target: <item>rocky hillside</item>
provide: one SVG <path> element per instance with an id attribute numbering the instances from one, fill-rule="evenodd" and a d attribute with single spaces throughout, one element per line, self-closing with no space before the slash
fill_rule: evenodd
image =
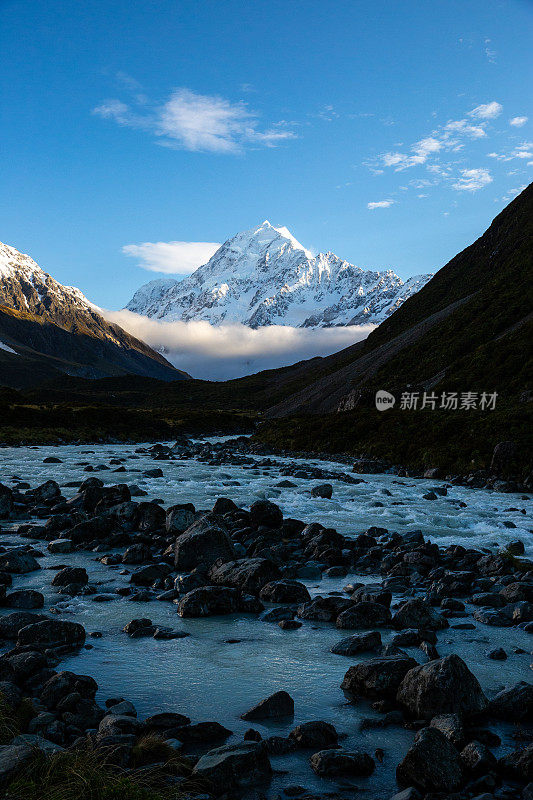
<path id="1" fill-rule="evenodd" d="M 42 270 L 30 257 L 7 245 L 0 243 L 0 384 L 18 387 L 31 385 L 61 373 L 92 378 L 131 374 L 174 380 L 189 376 L 177 370 L 161 355 L 116 325 L 107 322 L 92 303 L 77 288 L 64 286 Z"/>
<path id="2" fill-rule="evenodd" d="M 206 264 L 198 268 L 191 276 L 180 281 L 170 278 L 151 281 L 137 291 L 127 306 L 128 310 L 160 320 L 204 320 L 216 325 L 226 322 L 239 322 L 253 328 L 270 325 L 286 325 L 296 327 L 326 327 L 344 325 L 378 324 L 388 317 L 429 280 L 431 275 L 414 276 L 405 282 L 391 270 L 379 272 L 361 269 L 331 253 L 313 254 L 299 243 L 286 228 L 273 226 L 266 221 L 259 227 L 239 233 L 224 243 Z"/>
<path id="3" fill-rule="evenodd" d="M 312 365 L 309 371 L 309 382 L 299 378 L 306 385 L 268 410 L 269 416 L 342 411 L 357 407 L 361 397 L 378 388 L 398 391 L 408 386 L 434 390 L 447 388 L 462 391 L 499 391 L 504 397 L 514 397 L 531 387 L 531 364 L 527 343 L 532 327 L 533 290 L 531 279 L 533 267 L 533 183 L 498 215 L 484 235 L 451 260 L 415 295 L 410 298 L 362 342 L 322 361 L 319 367 Z"/>

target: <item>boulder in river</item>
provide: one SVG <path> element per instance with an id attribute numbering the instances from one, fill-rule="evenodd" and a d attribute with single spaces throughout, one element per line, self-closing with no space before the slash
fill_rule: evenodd
<path id="1" fill-rule="evenodd" d="M 300 603 L 309 601 L 311 599 L 306 586 L 299 581 L 286 579 L 266 583 L 261 590 L 259 596 L 263 601 L 277 603 Z"/>
<path id="2" fill-rule="evenodd" d="M 47 549 L 50 553 L 55 554 L 66 554 L 72 552 L 72 540 L 64 538 L 61 538 L 50 541 L 47 545 Z"/>
<path id="3" fill-rule="evenodd" d="M 331 499 L 333 491 L 333 487 L 332 484 L 327 483 L 318 485 L 311 489 L 311 496 L 314 497 L 326 499 Z"/>
<path id="4" fill-rule="evenodd" d="M 145 730 L 159 734 L 165 737 L 174 736 L 176 730 L 186 725 L 190 724 L 190 718 L 176 712 L 160 712 L 149 717 L 144 720 L 144 724 Z"/>
<path id="5" fill-rule="evenodd" d="M 256 783 L 269 778 L 272 771 L 266 748 L 262 742 L 244 742 L 223 746 L 212 750 L 200 757 L 193 770 L 192 776 L 208 779 L 218 792 L 225 792 L 230 788 L 253 786 Z"/>
<path id="6" fill-rule="evenodd" d="M 441 732 L 435 728 L 423 728 L 416 734 L 414 742 L 403 759 L 397 767 L 396 774 L 399 785 L 406 787 L 414 786 L 425 793 L 434 792 L 440 792 L 451 793 L 460 787 L 462 780 L 462 772 L 459 754 L 455 748 Z"/>
<path id="7" fill-rule="evenodd" d="M 189 571 L 201 565 L 209 568 L 219 560 L 226 562 L 234 558 L 233 547 L 225 529 L 211 521 L 207 515 L 191 526 L 177 537 L 174 548 L 174 563 L 177 570 L 182 571 Z"/>
<path id="8" fill-rule="evenodd" d="M 290 732 L 289 737 L 292 744 L 296 747 L 306 749 L 321 749 L 334 748 L 338 746 L 338 735 L 334 726 L 326 721 L 311 721 L 298 725 Z"/>
<path id="9" fill-rule="evenodd" d="M 181 599 L 178 605 L 178 614 L 182 617 L 202 617 L 216 615 L 222 615 L 236 612 L 239 608 L 240 593 L 235 589 L 230 587 L 218 586 L 208 586 L 204 587 L 200 587 L 189 592 Z"/>
<path id="10" fill-rule="evenodd" d="M 80 624 L 75 622 L 55 619 L 29 624 L 18 632 L 17 646 L 32 644 L 48 648 L 56 648 L 65 646 L 70 647 L 82 647 L 85 641 L 85 628 Z"/>
<path id="11" fill-rule="evenodd" d="M 74 694 L 83 699 L 88 700 L 94 700 L 98 686 L 96 682 L 92 677 L 78 674 L 68 671 L 61 671 L 48 679 L 40 691 L 40 700 L 47 709 L 55 709 L 61 702 L 65 698 Z"/>
<path id="12" fill-rule="evenodd" d="M 463 749 L 460 753 L 461 764 L 466 772 L 473 776 L 478 776 L 485 775 L 495 769 L 497 764 L 495 756 L 491 752 L 486 745 L 477 741 L 470 741 Z"/>
<path id="13" fill-rule="evenodd" d="M 275 719 L 294 715 L 294 702 L 291 696 L 285 691 L 278 691 L 258 703 L 248 711 L 241 716 L 242 719 L 247 721 L 269 719 Z"/>
<path id="14" fill-rule="evenodd" d="M 21 629 L 33 623 L 44 621 L 49 619 L 46 615 L 40 614 L 34 614 L 28 611 L 18 611 L 4 616 L 0 616 L 0 639 L 16 640 Z"/>
<path id="15" fill-rule="evenodd" d="M 341 684 L 342 689 L 353 695 L 379 699 L 394 699 L 400 685 L 408 672 L 417 666 L 417 662 L 412 658 L 406 655 L 378 657 L 367 660 L 353 666 L 348 669 Z"/>
<path id="16" fill-rule="evenodd" d="M 3 484 L 0 483 L 0 519 L 8 519 L 14 508 L 14 504 L 13 493 L 11 489 Z"/>
<path id="17" fill-rule="evenodd" d="M 250 513 L 252 521 L 255 525 L 276 528 L 280 527 L 283 521 L 283 514 L 280 508 L 275 504 L 267 500 L 257 500 L 250 508 Z"/>
<path id="18" fill-rule="evenodd" d="M 331 622 L 337 618 L 342 612 L 354 605 L 352 600 L 344 597 L 334 596 L 323 597 L 319 595 L 298 607 L 297 613 L 300 618 L 308 620 Z"/>
<path id="19" fill-rule="evenodd" d="M 18 550 L 13 550 L 0 554 L 0 570 L 15 574 L 25 574 L 40 569 L 40 565 L 33 556 L 29 552 Z"/>
<path id="20" fill-rule="evenodd" d="M 138 569 L 131 574 L 130 581 L 132 584 L 140 586 L 150 586 L 155 582 L 166 577 L 171 570 L 167 564 L 161 563 L 156 564 L 150 564 Z"/>
<path id="21" fill-rule="evenodd" d="M 461 658 L 454 653 L 441 659 L 437 659 L 409 670 L 403 679 L 397 693 L 397 701 L 415 718 L 429 720 L 438 714 L 455 713 L 465 716 L 473 715 L 486 709 L 487 701 L 478 681 Z"/>
<path id="22" fill-rule="evenodd" d="M 511 687 L 504 689 L 491 699 L 487 711 L 491 716 L 511 722 L 520 722 L 533 719 L 533 684 L 522 681 Z"/>
<path id="23" fill-rule="evenodd" d="M 315 753 L 310 760 L 311 767 L 316 774 L 321 777 L 366 777 L 372 774 L 375 768 L 375 764 L 372 758 L 366 753 L 362 751 L 349 751 L 341 749 L 336 750 L 325 750 Z"/>
<path id="24" fill-rule="evenodd" d="M 343 611 L 339 615 L 336 620 L 336 626 L 341 629 L 355 630 L 376 627 L 384 627 L 390 624 L 391 617 L 391 613 L 389 609 L 378 602 L 359 602 Z"/>
<path id="25" fill-rule="evenodd" d="M 172 506 L 167 509 L 165 523 L 166 531 L 170 534 L 177 534 L 182 533 L 194 523 L 195 519 L 195 507 L 190 503 L 185 504 L 177 504 Z"/>
<path id="26" fill-rule="evenodd" d="M 151 502 L 139 502 L 136 514 L 135 527 L 140 531 L 149 533 L 161 530 L 165 528 L 166 515 L 165 511 L 159 504 Z"/>
<path id="27" fill-rule="evenodd" d="M 392 622 L 393 626 L 398 629 L 415 629 L 438 630 L 447 628 L 449 624 L 448 621 L 432 608 L 428 602 L 420 598 L 414 598 L 403 603 L 393 617 Z"/>
<path id="28" fill-rule="evenodd" d="M 503 773 L 521 781 L 533 781 L 533 743 L 518 749 L 501 758 L 498 763 L 499 768 Z"/>
<path id="29" fill-rule="evenodd" d="M 87 585 L 88 581 L 88 576 L 85 568 L 79 567 L 65 567 L 57 572 L 51 582 L 53 587 L 66 586 L 72 584 L 83 585 Z"/>
<path id="30" fill-rule="evenodd" d="M 338 642 L 330 648 L 330 652 L 340 655 L 348 656 L 352 656 L 362 652 L 377 651 L 381 646 L 381 636 L 378 630 L 363 634 L 356 634 L 348 637 Z"/>
<path id="31" fill-rule="evenodd" d="M 53 480 L 49 480 L 35 488 L 27 491 L 25 495 L 36 503 L 39 503 L 59 498 L 61 494 L 60 488 L 57 482 Z"/>
<path id="32" fill-rule="evenodd" d="M 251 594 L 258 594 L 265 585 L 279 578 L 279 569 L 271 560 L 264 558 L 244 558 L 213 565 L 209 572 L 209 579 L 215 584 L 229 586 Z"/>
<path id="33" fill-rule="evenodd" d="M 44 596 L 38 591 L 31 589 L 22 589 L 20 590 L 14 591 L 7 595 L 4 601 L 4 605 L 11 608 L 22 609 L 36 609 L 44 607 Z"/>

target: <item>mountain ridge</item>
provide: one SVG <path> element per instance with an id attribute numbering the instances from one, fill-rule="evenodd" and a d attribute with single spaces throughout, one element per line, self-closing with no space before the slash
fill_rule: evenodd
<path id="1" fill-rule="evenodd" d="M 175 368 L 162 356 L 115 324 L 106 321 L 97 307 L 88 300 L 79 289 L 62 285 L 46 272 L 29 256 L 8 245 L 0 243 L 0 383 L 18 388 L 39 380 L 51 380 L 64 373 L 81 377 L 97 378 L 113 375 L 137 374 L 169 380 L 175 380 L 189 376 Z"/>
<path id="2" fill-rule="evenodd" d="M 530 326 L 529 317 L 533 301 L 531 288 L 533 225 L 533 184 L 531 184 L 496 217 L 483 235 L 448 262 L 423 288 L 369 335 L 353 359 L 340 369 L 320 378 L 268 410 L 267 416 L 284 416 L 299 413 L 329 413 L 356 407 L 358 393 L 366 388 L 396 388 L 409 383 L 429 388 L 452 380 L 459 364 L 482 357 L 488 382 L 492 371 L 485 349 L 490 348 L 496 355 L 506 335 L 522 335 L 521 328 Z M 372 364 L 369 374 L 364 365 Z M 327 366 L 329 356 L 322 363 Z"/>
<path id="3" fill-rule="evenodd" d="M 152 280 L 140 288 L 126 306 L 127 310 L 163 321 L 177 321 L 204 320 L 214 325 L 236 322 L 255 328 L 271 325 L 288 325 L 294 327 L 324 327 L 352 325 L 377 324 L 394 312 L 406 299 L 421 288 L 431 278 L 431 274 L 414 276 L 404 281 L 391 270 L 375 271 L 362 269 L 330 252 L 314 254 L 299 243 L 285 227 L 275 227 L 266 220 L 262 225 L 239 233 L 227 240 L 208 261 L 183 280 L 165 278 Z"/>

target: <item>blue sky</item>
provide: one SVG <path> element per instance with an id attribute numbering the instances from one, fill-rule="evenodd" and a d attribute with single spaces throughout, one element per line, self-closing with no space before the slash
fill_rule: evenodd
<path id="1" fill-rule="evenodd" d="M 91 300 L 108 308 L 121 308 L 140 285 L 158 275 L 137 266 L 142 259 L 123 252 L 124 246 L 168 242 L 220 242 L 239 231 L 268 220 L 287 226 L 304 245 L 315 250 L 329 250 L 363 267 L 394 267 L 402 277 L 435 270 L 479 235 L 533 173 L 533 111 L 531 107 L 533 3 L 522 0 L 335 0 L 166 1 L 101 0 L 76 3 L 60 0 L 5 2 L 0 2 L 0 30 L 2 54 L 2 240 L 32 256 L 61 282 L 79 286 Z M 161 250 L 143 250 L 144 261 L 169 269 Z M 184 248 L 183 259 L 197 254 Z"/>

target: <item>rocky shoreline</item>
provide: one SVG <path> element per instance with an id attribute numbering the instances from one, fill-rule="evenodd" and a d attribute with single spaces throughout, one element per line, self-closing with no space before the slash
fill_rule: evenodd
<path id="1" fill-rule="evenodd" d="M 246 509 L 221 496 L 210 509 L 197 510 L 191 502 L 172 505 L 165 510 L 160 503 L 141 499 L 148 493 L 130 484 L 107 485 L 93 475 L 68 487 L 76 493 L 67 499 L 54 479 L 33 488 L 19 476 L 12 487 L 0 484 L 0 518 L 16 528 L 21 545 L 0 547 L 0 604 L 8 611 L 0 616 L 0 689 L 4 718 L 18 721 L 12 732 L 5 722 L 0 749 L 0 789 L 14 800 L 30 796 L 27 779 L 36 759 L 62 760 L 84 752 L 146 794 L 130 795 L 141 798 L 299 798 L 354 797 L 358 781 L 365 780 L 365 796 L 400 800 L 533 798 L 533 684 L 522 681 L 490 696 L 458 653 L 441 656 L 439 649 L 444 630 L 467 636 L 477 622 L 493 630 L 515 628 L 526 634 L 533 634 L 533 563 L 523 558 L 524 544 L 518 539 L 498 553 L 455 545 L 440 547 L 418 531 L 401 534 L 376 526 L 349 537 L 323 525 L 287 518 L 271 500 L 258 500 Z M 42 611 L 45 596 L 36 589 L 16 588 L 21 577 L 37 571 L 45 552 L 56 557 L 52 586 L 59 599 L 82 597 L 100 603 L 108 601 L 86 569 L 68 562 L 78 553 L 92 553 L 104 567 L 127 574 L 128 584 L 115 590 L 121 602 L 136 600 L 146 603 L 147 616 L 133 619 L 124 627 L 124 637 L 169 640 L 184 633 L 152 622 L 149 609 L 153 602 L 175 604 L 178 617 L 190 620 L 238 613 L 281 628 L 286 636 L 303 626 L 327 625 L 339 630 L 339 640 L 330 651 L 347 662 L 338 697 L 354 704 L 366 702 L 375 713 L 360 724 L 383 732 L 383 745 L 372 752 L 343 745 L 344 733 L 325 720 L 310 719 L 292 728 L 287 736 L 265 736 L 254 727 L 265 721 L 292 720 L 295 699 L 282 687 L 241 715 L 251 726 L 240 741 L 226 744 L 232 732 L 217 720 L 193 721 L 177 707 L 173 712 L 155 712 L 141 721 L 133 702 L 118 696 L 98 704 L 96 680 L 61 668 L 62 661 L 100 635 L 79 624 Z M 247 439 L 217 444 L 182 439 L 173 449 L 160 444 L 142 452 L 157 462 L 191 457 L 213 465 L 224 463 L 267 466 L 273 454 L 251 447 Z M 274 795 L 269 789 L 277 757 L 294 753 L 308 760 L 310 775 L 336 782 L 321 792 L 293 784 L 287 774 Z M 393 730 L 411 731 L 412 742 L 395 766 L 397 790 L 372 794 L 372 782 L 389 756 L 387 741 Z M 321 482 L 310 489 L 315 497 L 331 497 L 331 479 L 359 483 L 357 474 L 284 463 L 279 470 L 288 482 L 293 475 Z M 347 579 L 343 590 L 311 596 L 303 580 L 331 578 Z M 511 730 L 515 746 L 501 748 L 500 725 Z M 485 656 L 496 663 L 512 654 L 496 646 Z M 350 582 L 350 576 L 377 576 L 373 582 Z M 120 473 L 125 465 L 119 460 L 104 467 Z M 434 486 L 435 497 L 447 487 Z M 154 464 L 152 476 L 163 471 Z M 384 633 L 393 635 L 384 645 Z"/>

